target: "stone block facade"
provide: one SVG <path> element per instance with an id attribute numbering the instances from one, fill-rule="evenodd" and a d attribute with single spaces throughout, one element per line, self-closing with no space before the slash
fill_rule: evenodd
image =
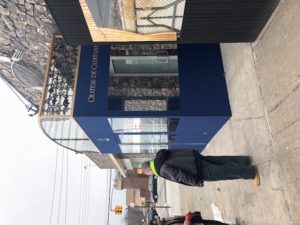
<path id="1" fill-rule="evenodd" d="M 105 154 L 101 154 L 100 152 L 85 152 L 85 155 L 96 164 L 99 168 L 104 169 L 117 169 L 116 165 L 113 162 L 109 156 Z"/>
<path id="2" fill-rule="evenodd" d="M 51 41 L 53 34 L 60 34 L 43 0 L 0 0 L 0 56 L 4 57 L 11 58 L 16 50 L 24 51 L 24 54 L 20 62 L 15 62 L 30 72 L 28 75 L 33 77 L 28 78 L 29 82 L 37 83 L 37 79 L 41 85 L 43 80 Z M 41 88 L 31 88 L 26 84 L 19 81 L 17 77 L 12 74 L 10 67 L 10 63 L 0 61 L 0 75 L 5 78 L 13 86 L 28 100 L 32 103 L 38 105 L 41 94 Z"/>
<path id="3" fill-rule="evenodd" d="M 171 97 L 179 97 L 179 80 L 178 76 L 146 77 L 135 76 L 129 77 L 115 77 L 111 76 L 109 86 L 109 97 L 120 98 L 124 100 L 123 105 L 124 111 L 163 111 L 167 110 L 168 104 L 167 99 Z"/>

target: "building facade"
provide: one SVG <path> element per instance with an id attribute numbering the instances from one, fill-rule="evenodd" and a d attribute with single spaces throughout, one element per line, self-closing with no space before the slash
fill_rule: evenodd
<path id="1" fill-rule="evenodd" d="M 150 42 L 177 41 L 180 43 L 209 43 L 232 42 L 251 42 L 255 40 L 280 0 L 215 0 L 211 1 L 203 0 L 78 0 L 45 0 L 68 45 L 69 44 L 91 44 L 97 42 Z"/>
<path id="2" fill-rule="evenodd" d="M 51 41 L 53 36 L 60 33 L 57 26 L 53 20 L 47 6 L 43 0 L 26 0 L 22 1 L 4 1 L 0 3 L 0 9 L 1 13 L 0 18 L 0 40 L 2 44 L 0 47 L 0 78 L 5 81 L 15 94 L 23 100 L 20 104 L 26 104 L 29 115 L 33 115 L 37 112 L 42 94 L 43 85 L 46 67 L 49 61 L 49 52 L 51 48 Z M 106 169 L 113 169 L 122 168 L 121 160 L 112 159 L 107 155 L 102 155 L 98 152 L 82 152 L 101 168 Z M 61 65 L 68 69 L 68 65 Z M 131 160 L 125 159 L 126 163 Z M 18 54 L 19 58 L 15 58 Z"/>
<path id="3" fill-rule="evenodd" d="M 202 151 L 214 135 L 231 116 L 219 45 L 178 45 L 174 43 L 164 44 L 126 44 L 79 46 L 72 46 L 66 45 L 62 38 L 56 38 L 53 42 L 49 59 L 39 117 L 41 128 L 48 137 L 57 143 L 71 150 L 93 156 L 100 156 L 100 154 L 109 154 L 106 160 L 98 160 L 98 162 L 113 162 L 116 168 L 125 176 L 127 170 L 139 167 L 141 163 L 154 157 L 155 153 L 161 148 L 172 149 L 192 148 Z M 197 96 L 197 102 L 193 96 Z"/>
<path id="4" fill-rule="evenodd" d="M 43 0 L 25 0 L 23 1 L 0 1 L 0 8 L 0 78 L 10 87 L 13 92 L 23 100 L 19 103 L 28 106 L 28 111 L 31 106 L 33 110 L 37 110 L 42 92 L 42 88 L 45 68 L 47 63 L 49 48 L 53 34 L 58 33 L 58 29 Z M 28 114 L 33 115 L 35 111 L 32 111 Z"/>
<path id="5" fill-rule="evenodd" d="M 128 176 L 124 177 L 119 173 L 116 178 L 115 187 L 116 190 L 126 190 L 126 202 L 127 206 L 135 205 L 136 206 L 146 206 L 147 202 L 151 201 L 150 200 L 150 194 L 148 186 L 149 177 L 139 173 L 137 169 L 132 169 L 134 170 L 127 170 L 127 175 Z"/>

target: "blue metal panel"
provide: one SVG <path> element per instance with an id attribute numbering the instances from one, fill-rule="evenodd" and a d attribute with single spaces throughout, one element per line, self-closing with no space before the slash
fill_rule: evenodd
<path id="1" fill-rule="evenodd" d="M 101 153 L 112 153 L 117 154 L 122 153 L 109 124 L 107 120 L 107 118 L 99 117 L 82 117 L 78 116 L 80 117 L 75 117 L 75 118 L 78 123 L 97 147 Z"/>
<path id="2" fill-rule="evenodd" d="M 74 110 L 74 117 L 102 153 L 121 153 L 119 136 L 120 132 L 113 133 L 112 129 L 107 118 L 179 118 L 180 120 L 176 131 L 171 133 L 162 132 L 161 134 L 173 134 L 175 138 L 172 143 L 169 143 L 169 148 L 193 148 L 199 150 L 203 150 L 206 145 L 226 122 L 230 118 L 231 114 L 226 85 L 220 49 L 219 44 L 211 44 L 207 45 L 178 45 L 178 57 L 180 88 L 180 105 L 179 110 L 171 111 L 111 111 L 107 110 L 110 55 L 110 46 L 83 46 L 81 52 L 81 57 L 79 69 L 78 80 Z"/>
<path id="3" fill-rule="evenodd" d="M 176 141 L 180 143 L 208 143 L 209 141 L 227 121 L 230 117 L 229 116 L 225 116 L 211 117 L 203 116 L 205 117 L 187 117 L 181 118 L 181 120 L 178 126 L 176 133 L 177 133 L 177 137 Z"/>
<path id="4" fill-rule="evenodd" d="M 106 45 L 100 46 L 82 46 L 81 51 L 79 68 L 78 73 L 77 87 L 75 100 L 74 111 L 73 115 L 75 119 L 89 137 L 102 153 L 120 153 L 120 148 L 118 146 L 106 117 L 102 117 L 104 111 L 106 111 L 107 92 L 109 69 L 109 58 L 110 46 Z"/>
<path id="5" fill-rule="evenodd" d="M 180 78 L 180 91 L 181 115 L 210 116 L 231 116 L 231 112 L 228 97 L 221 54 L 219 44 L 200 44 L 194 45 L 178 45 L 178 58 Z"/>
<path id="6" fill-rule="evenodd" d="M 79 68 L 78 73 L 77 87 L 75 100 L 74 113 L 75 116 L 100 116 L 106 109 L 107 96 L 108 81 L 109 75 L 110 45 L 96 45 L 94 46 L 82 46 L 81 51 Z"/>

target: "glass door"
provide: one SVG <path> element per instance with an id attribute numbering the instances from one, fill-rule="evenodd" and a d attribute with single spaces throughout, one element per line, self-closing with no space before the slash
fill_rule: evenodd
<path id="1" fill-rule="evenodd" d="M 154 153 L 161 149 L 167 149 L 169 145 L 176 142 L 176 130 L 179 123 L 179 118 L 109 118 L 108 120 L 114 133 L 116 139 L 123 153 Z"/>

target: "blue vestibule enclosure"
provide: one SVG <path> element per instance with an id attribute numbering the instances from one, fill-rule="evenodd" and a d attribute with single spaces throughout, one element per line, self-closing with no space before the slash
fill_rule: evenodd
<path id="1" fill-rule="evenodd" d="M 228 97 L 220 48 L 218 44 L 188 44 L 184 45 L 170 44 L 139 45 L 106 45 L 82 46 L 81 48 L 74 107 L 73 116 L 78 123 L 98 149 L 103 153 L 154 153 L 162 148 L 173 149 L 193 148 L 202 151 L 212 138 L 231 116 L 231 112 Z"/>

